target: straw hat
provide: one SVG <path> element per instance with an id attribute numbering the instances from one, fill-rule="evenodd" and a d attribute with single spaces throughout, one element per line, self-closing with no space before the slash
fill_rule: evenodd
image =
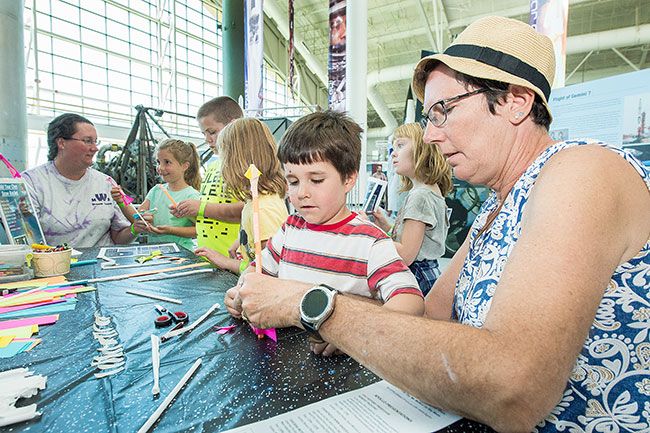
<path id="1" fill-rule="evenodd" d="M 526 87 L 536 92 L 542 99 L 549 113 L 548 101 L 555 72 L 555 57 L 552 42 L 548 37 L 537 32 L 529 25 L 517 20 L 502 17 L 490 16 L 475 21 L 466 28 L 443 53 L 431 55 L 420 60 L 416 66 L 413 77 L 413 89 L 418 99 L 423 100 L 425 86 L 428 75 L 425 71 L 429 64 L 436 61 L 442 62 L 452 69 L 474 77 L 494 80 Z"/>

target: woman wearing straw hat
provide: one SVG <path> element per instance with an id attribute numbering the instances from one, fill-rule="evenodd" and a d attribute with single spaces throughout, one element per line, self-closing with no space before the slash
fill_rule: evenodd
<path id="1" fill-rule="evenodd" d="M 554 56 L 551 42 L 527 25 L 507 18 L 488 17 L 471 24 L 445 52 L 421 60 L 415 69 L 413 86 L 424 107 L 426 118 L 425 141 L 440 147 L 459 179 L 488 186 L 494 191 L 483 206 L 466 240 L 426 298 L 427 308 L 424 318 L 412 318 L 382 310 L 346 296 L 337 296 L 322 309 L 331 316 L 316 327 L 321 336 L 392 383 L 431 404 L 481 422 L 501 431 L 648 431 L 650 420 L 650 303 L 649 294 L 650 253 L 650 176 L 643 166 L 624 152 L 591 140 L 555 142 L 547 135 L 551 117 L 547 102 L 554 73 Z M 306 286 L 296 282 L 276 282 L 250 274 L 240 291 L 243 311 L 255 326 L 311 326 L 310 318 L 300 307 L 311 295 Z"/>

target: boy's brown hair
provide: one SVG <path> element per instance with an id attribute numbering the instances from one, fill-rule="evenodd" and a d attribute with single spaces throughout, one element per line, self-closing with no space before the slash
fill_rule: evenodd
<path id="1" fill-rule="evenodd" d="M 330 162 L 338 172 L 343 180 L 359 171 L 361 156 L 361 138 L 362 128 L 349 117 L 342 113 L 330 110 L 326 110 L 309 114 L 299 119 L 288 128 L 281 140 L 278 151 L 278 157 L 282 163 L 303 164 L 310 164 L 316 162 Z"/>
<path id="2" fill-rule="evenodd" d="M 200 119 L 211 115 L 216 121 L 226 125 L 233 120 L 243 117 L 243 111 L 237 102 L 228 96 L 221 96 L 212 99 L 204 103 L 198 110 L 196 118 Z"/>

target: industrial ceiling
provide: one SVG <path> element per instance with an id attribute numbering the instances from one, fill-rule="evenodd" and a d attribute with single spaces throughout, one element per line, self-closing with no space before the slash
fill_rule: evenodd
<path id="1" fill-rule="evenodd" d="M 421 50 L 443 50 L 470 23 L 483 16 L 490 15 L 508 16 L 528 23 L 530 2 L 526 0 L 368 0 L 368 87 L 374 98 L 369 98 L 368 111 L 368 127 L 375 130 L 393 122 L 402 122 L 404 115 L 404 107 L 412 70 L 420 55 Z M 650 0 L 569 0 L 569 10 L 566 71 L 568 85 L 646 68 L 650 65 L 647 55 L 650 48 Z M 294 0 L 295 20 L 295 35 L 299 57 L 309 57 L 318 64 L 321 74 L 327 67 L 329 33 L 328 0 Z M 264 8 L 267 15 L 278 26 L 287 24 L 280 17 L 287 17 L 288 0 L 265 0 Z"/>

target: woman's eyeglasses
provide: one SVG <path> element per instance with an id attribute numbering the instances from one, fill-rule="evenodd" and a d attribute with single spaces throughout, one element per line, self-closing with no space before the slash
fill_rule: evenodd
<path id="1" fill-rule="evenodd" d="M 473 91 L 435 102 L 426 113 L 422 113 L 424 117 L 420 120 L 420 124 L 424 130 L 430 121 L 435 127 L 441 127 L 446 122 L 448 115 L 448 108 L 446 104 L 454 102 L 467 97 L 482 93 L 489 89 L 482 88 Z"/>

